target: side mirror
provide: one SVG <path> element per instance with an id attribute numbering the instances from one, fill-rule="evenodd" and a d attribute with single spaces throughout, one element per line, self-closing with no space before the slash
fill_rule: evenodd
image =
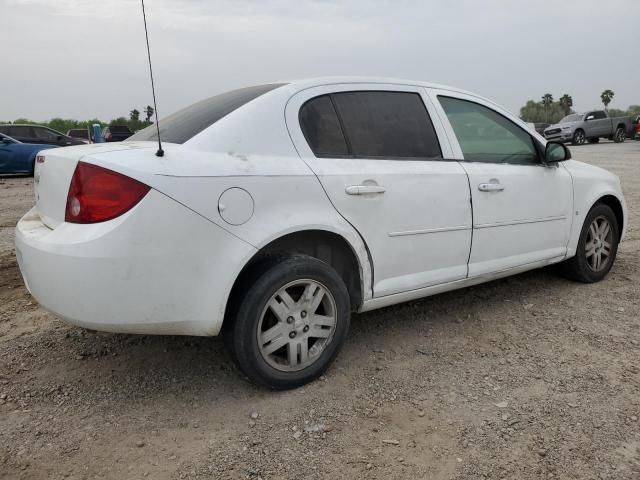
<path id="1" fill-rule="evenodd" d="M 551 141 L 546 144 L 544 159 L 546 164 L 551 164 L 571 159 L 571 152 L 563 143 Z"/>
<path id="2" fill-rule="evenodd" d="M 13 143 L 7 138 L 2 138 L 2 143 L 4 144 L 8 144 L 6 145 Z"/>

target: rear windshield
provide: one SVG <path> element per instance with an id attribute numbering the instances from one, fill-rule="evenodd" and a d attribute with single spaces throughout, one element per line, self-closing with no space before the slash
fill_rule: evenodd
<path id="1" fill-rule="evenodd" d="M 176 112 L 165 118 L 160 120 L 160 134 L 162 141 L 181 144 L 187 141 L 233 111 L 264 94 L 285 84 L 268 84 L 243 88 L 227 92 L 201 101 Z M 129 137 L 128 141 L 148 141 L 157 140 L 157 130 L 154 124 Z"/>

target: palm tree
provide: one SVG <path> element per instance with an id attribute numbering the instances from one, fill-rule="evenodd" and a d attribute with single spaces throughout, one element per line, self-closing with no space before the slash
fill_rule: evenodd
<path id="1" fill-rule="evenodd" d="M 565 116 L 569 115 L 571 111 L 571 107 L 573 106 L 573 102 L 572 97 L 568 94 L 565 93 L 559 100 L 560 105 L 563 111 Z"/>
<path id="2" fill-rule="evenodd" d="M 130 119 L 135 122 L 139 121 L 140 112 L 136 109 L 134 109 L 130 111 Z"/>
<path id="3" fill-rule="evenodd" d="M 606 90 L 602 92 L 601 97 L 602 102 L 605 106 L 605 110 L 607 110 L 608 105 L 610 104 L 614 96 L 614 92 L 610 89 L 606 89 Z"/>
<path id="4" fill-rule="evenodd" d="M 542 99 L 542 103 L 544 107 L 545 111 L 545 121 L 548 122 L 548 110 L 549 106 L 551 106 L 553 102 L 553 98 L 552 94 L 548 93 L 547 93 L 543 95 Z"/>
<path id="5" fill-rule="evenodd" d="M 151 122 L 151 117 L 152 117 L 154 113 L 154 108 L 149 105 L 148 105 L 145 110 L 145 115 L 146 115 L 145 119 L 145 123 L 150 124 Z"/>

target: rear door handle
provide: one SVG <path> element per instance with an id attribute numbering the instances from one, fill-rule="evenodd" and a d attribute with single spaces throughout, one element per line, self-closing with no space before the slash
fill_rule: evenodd
<path id="1" fill-rule="evenodd" d="M 385 187 L 377 185 L 351 185 L 347 186 L 345 190 L 347 194 L 352 195 L 375 194 L 382 194 L 386 191 Z"/>
<path id="2" fill-rule="evenodd" d="M 505 189 L 504 185 L 497 183 L 482 183 L 478 185 L 478 189 L 481 191 L 487 192 L 494 191 L 502 191 Z"/>

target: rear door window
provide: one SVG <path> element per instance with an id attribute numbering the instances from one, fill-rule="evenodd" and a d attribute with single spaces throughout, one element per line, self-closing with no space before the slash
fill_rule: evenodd
<path id="1" fill-rule="evenodd" d="M 346 92 L 333 94 L 334 101 L 353 155 L 356 157 L 409 159 L 442 158 L 441 151 L 433 125 L 419 94 L 408 92 L 369 91 L 365 92 Z"/>
<path id="2" fill-rule="evenodd" d="M 33 138 L 34 136 L 32 129 L 30 126 L 11 126 L 10 129 L 10 135 L 14 137 Z"/>
<path id="3" fill-rule="evenodd" d="M 58 136 L 57 134 L 47 129 L 43 128 L 33 127 L 33 130 L 35 138 L 39 140 L 46 141 L 56 141 Z"/>
<path id="4" fill-rule="evenodd" d="M 419 94 L 411 92 L 381 91 L 355 91 L 335 93 L 314 98 L 302 106 L 300 113 L 301 128 L 311 148 L 316 156 L 344 156 L 358 158 L 402 159 L 432 159 L 443 158 L 435 130 L 424 104 Z"/>

